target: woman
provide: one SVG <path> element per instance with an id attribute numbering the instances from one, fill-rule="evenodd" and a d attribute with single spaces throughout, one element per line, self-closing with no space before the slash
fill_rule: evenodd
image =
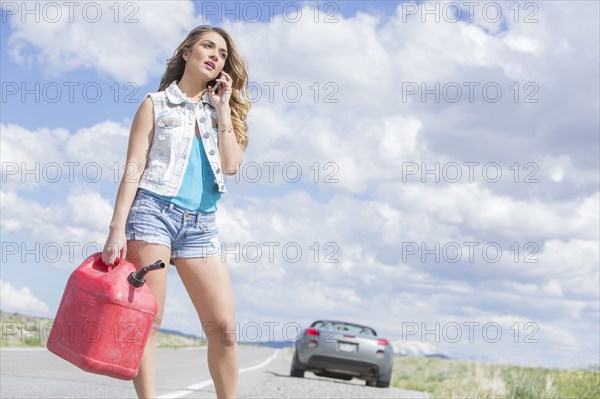
<path id="1" fill-rule="evenodd" d="M 246 117 L 251 105 L 246 95 L 248 81 L 246 64 L 237 51 L 230 35 L 222 29 L 203 25 L 191 31 L 169 60 L 157 93 L 149 93 L 140 106 L 132 122 L 125 172 L 119 187 L 108 237 L 102 253 L 103 262 L 113 265 L 117 256 L 134 263 L 138 269 L 159 259 L 175 265 L 196 310 L 207 338 L 208 366 L 218 397 L 237 397 L 238 358 L 234 319 L 234 295 L 226 263 L 222 260 L 216 222 L 216 205 L 222 193 L 226 192 L 224 174 L 232 175 L 237 172 L 248 142 Z M 139 373 L 133 381 L 138 397 L 156 397 L 156 368 L 155 357 L 156 333 L 161 323 L 165 304 L 167 267 L 148 274 L 146 279 L 158 302 L 158 309 L 141 362 Z"/>

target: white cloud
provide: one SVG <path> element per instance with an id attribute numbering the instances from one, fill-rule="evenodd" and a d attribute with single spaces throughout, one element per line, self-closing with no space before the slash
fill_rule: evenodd
<path id="1" fill-rule="evenodd" d="M 1 307 L 3 311 L 8 311 L 31 315 L 42 316 L 49 316 L 51 312 L 49 306 L 41 300 L 27 287 L 15 288 L 9 283 L 1 279 L 0 280 Z"/>
<path id="2" fill-rule="evenodd" d="M 42 163 L 52 160 L 57 160 L 62 155 L 60 151 L 65 141 L 70 140 L 69 132 L 65 129 L 60 128 L 54 129 L 43 128 L 36 131 L 30 131 L 18 125 L 12 124 L 1 124 L 0 128 L 2 132 L 1 141 L 1 156 L 4 164 L 9 163 L 15 163 L 20 167 L 22 162 L 26 164 L 28 170 L 34 170 L 35 163 Z"/>
<path id="3" fill-rule="evenodd" d="M 527 237 L 576 237 L 592 239 L 598 239 L 599 212 L 597 206 L 600 200 L 600 193 L 596 192 L 588 196 L 565 202 L 552 202 L 542 199 L 518 200 L 506 195 L 496 195 L 481 184 L 449 184 L 445 185 L 413 184 L 398 185 L 381 191 L 383 198 L 388 198 L 407 212 L 422 212 L 436 217 L 443 221 L 467 226 L 475 231 L 493 231 L 502 236 L 510 236 L 521 239 Z"/>
<path id="4" fill-rule="evenodd" d="M 64 196 L 63 201 L 42 206 L 37 200 L 26 197 L 12 191 L 0 191 L 0 197 L 2 217 L 0 224 L 4 236 L 3 240 L 5 244 L 12 241 L 9 237 L 21 236 L 27 237 L 27 248 L 38 248 L 36 258 L 41 257 L 45 261 L 71 269 L 74 261 L 81 260 L 96 250 L 101 250 L 108 235 L 108 227 L 112 214 L 112 207 L 109 200 L 102 198 L 97 192 L 79 187 L 72 187 Z M 22 259 L 22 254 L 18 253 L 12 255 L 14 259 Z M 49 248 L 54 248 L 49 253 Z"/>
<path id="5" fill-rule="evenodd" d="M 18 191 L 30 191 L 39 189 L 40 185 L 50 188 L 63 184 L 85 183 L 92 187 L 97 187 L 100 182 L 105 181 L 119 182 L 124 170 L 129 133 L 128 120 L 121 124 L 109 120 L 87 127 L 82 128 L 73 133 L 61 128 L 53 129 L 43 128 L 31 131 L 15 124 L 0 124 L 2 135 L 0 139 L 1 149 L 3 187 Z"/>
<path id="6" fill-rule="evenodd" d="M 531 268 L 526 273 L 541 279 L 550 276 L 557 278 L 548 282 L 547 290 L 551 292 L 563 292 L 571 298 L 586 298 L 590 300 L 588 306 L 592 306 L 592 301 L 598 298 L 600 291 L 598 284 L 600 280 L 600 245 L 597 240 L 572 239 L 565 241 L 552 239 L 545 242 L 542 252 L 538 256 L 540 260 L 540 267 Z"/>
<path id="7" fill-rule="evenodd" d="M 155 76 L 163 72 L 165 59 L 171 56 L 173 51 L 189 27 L 194 26 L 194 4 L 190 1 L 165 2 L 154 1 L 131 3 L 85 2 L 76 4 L 71 8 L 60 3 L 53 3 L 60 6 L 60 14 L 55 14 L 42 3 L 35 3 L 28 7 L 31 11 L 37 7 L 38 23 L 22 23 L 19 9 L 16 15 L 9 19 L 12 31 L 8 41 L 10 48 L 9 53 L 14 62 L 28 66 L 35 65 L 47 76 L 58 76 L 77 69 L 93 69 L 105 76 L 124 82 L 135 82 L 141 85 L 146 83 L 150 75 Z"/>
<path id="8" fill-rule="evenodd" d="M 304 174 L 319 182 L 335 181 L 335 188 L 354 193 L 365 192 L 382 180 L 396 180 L 404 159 L 419 160 L 422 145 L 419 141 L 419 132 L 422 124 L 418 119 L 408 116 L 391 115 L 379 119 L 366 113 L 356 120 L 349 119 L 342 115 L 333 114 L 326 108 L 315 110 L 316 115 L 310 116 L 304 111 L 282 113 L 278 108 L 256 107 L 256 112 L 252 120 L 252 126 L 261 126 L 260 131 L 254 129 L 250 132 L 261 136 L 258 141 L 250 137 L 252 143 L 247 158 L 262 165 L 283 160 L 280 170 L 287 164 L 295 162 L 301 165 Z M 309 168 L 319 161 L 318 168 L 321 175 L 315 175 L 315 170 Z"/>
<path id="9" fill-rule="evenodd" d="M 537 55 L 541 54 L 540 53 L 539 43 L 533 38 L 524 36 L 517 36 L 509 34 L 504 39 L 505 42 L 511 50 Z"/>

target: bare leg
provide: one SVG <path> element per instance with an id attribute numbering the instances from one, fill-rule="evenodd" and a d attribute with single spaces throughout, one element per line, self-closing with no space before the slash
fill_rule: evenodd
<path id="1" fill-rule="evenodd" d="M 216 393 L 218 398 L 237 398 L 239 368 L 238 349 L 235 331 L 234 310 L 234 295 L 227 266 L 220 256 L 211 256 L 206 258 L 177 258 L 173 259 L 183 283 L 196 309 L 206 335 L 208 344 L 207 353 L 209 370 L 215 386 Z"/>
<path id="2" fill-rule="evenodd" d="M 133 380 L 134 387 L 139 398 L 156 398 L 156 334 L 160 326 L 163 317 L 167 283 L 167 272 L 170 256 L 170 249 L 166 246 L 130 240 L 128 241 L 127 260 L 135 265 L 138 270 L 144 266 L 153 263 L 159 259 L 163 261 L 167 266 L 163 269 L 153 271 L 149 273 L 144 277 L 148 286 L 152 291 L 157 301 L 158 307 L 141 361 L 138 375 Z"/>

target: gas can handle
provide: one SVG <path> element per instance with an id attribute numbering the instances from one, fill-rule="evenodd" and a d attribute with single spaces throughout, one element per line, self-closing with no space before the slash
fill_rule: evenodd
<path id="1" fill-rule="evenodd" d="M 116 257 L 113 265 L 109 265 L 104 263 L 102 259 L 102 255 L 101 251 L 96 253 L 91 256 L 94 258 L 94 266 L 97 266 L 106 268 L 107 270 L 111 270 L 118 266 L 123 260 L 122 258 L 118 257 Z"/>

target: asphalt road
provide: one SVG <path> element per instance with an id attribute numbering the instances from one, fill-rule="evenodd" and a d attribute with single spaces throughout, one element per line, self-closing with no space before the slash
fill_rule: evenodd
<path id="1" fill-rule="evenodd" d="M 85 372 L 49 352 L 45 349 L 0 349 L 0 398 L 136 398 L 132 382 L 120 380 Z M 345 381 L 319 377 L 307 371 L 303 379 L 289 377 L 291 358 L 289 351 L 255 346 L 239 345 L 240 373 L 238 391 L 238 398 L 425 398 L 429 395 L 419 392 L 402 390 L 395 388 L 377 388 L 364 386 L 364 381 L 357 379 Z M 160 347 L 157 351 L 158 394 L 160 398 L 216 398 L 207 365 L 205 348 L 168 349 Z"/>

